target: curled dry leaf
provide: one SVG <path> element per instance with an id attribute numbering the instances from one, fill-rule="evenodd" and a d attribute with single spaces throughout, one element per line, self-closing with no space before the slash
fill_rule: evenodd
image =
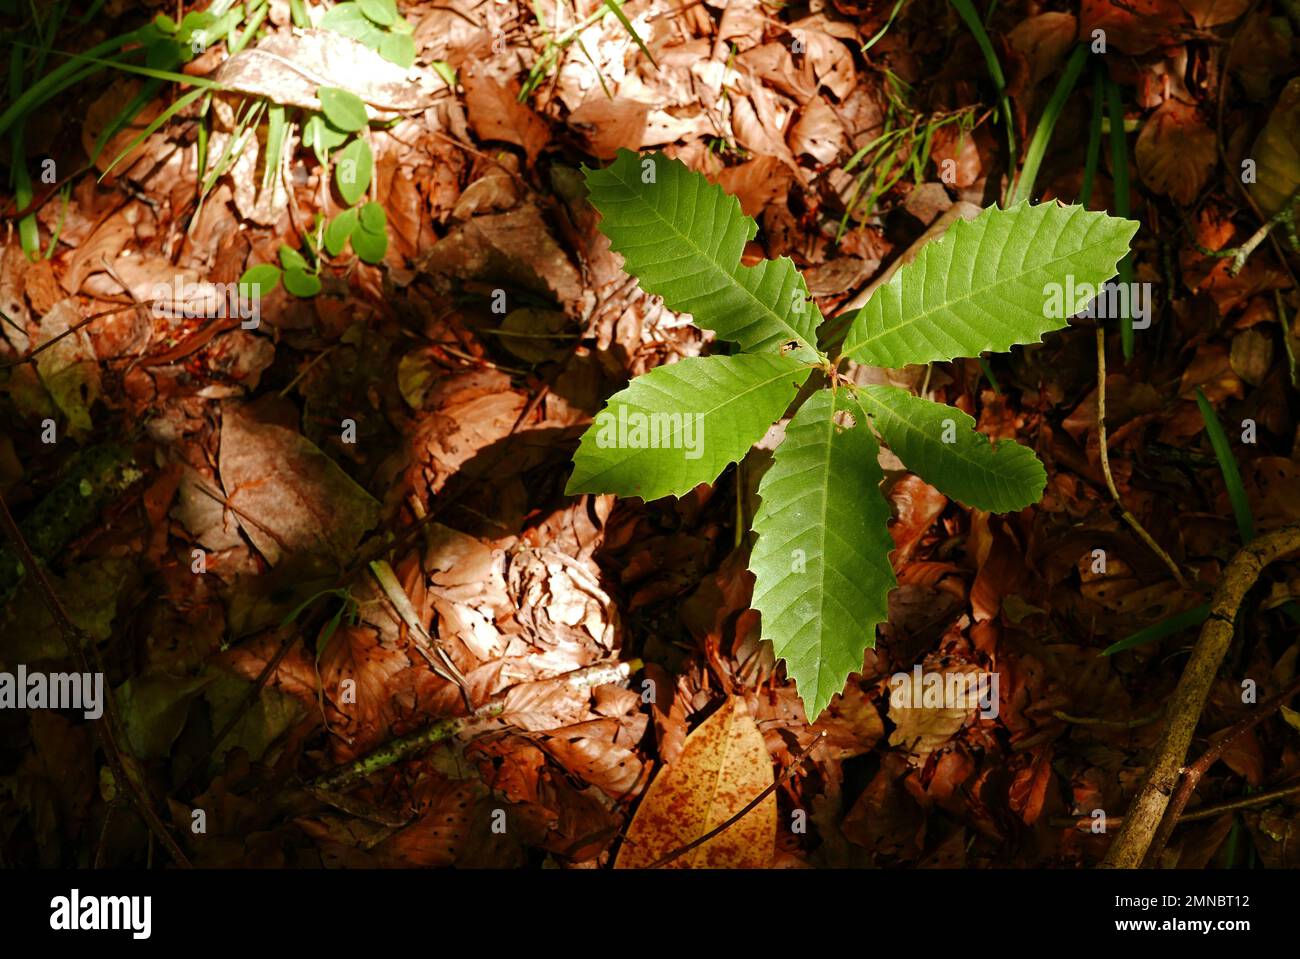
<path id="1" fill-rule="evenodd" d="M 923 759 L 946 743 L 965 723 L 974 712 L 975 706 L 949 707 L 942 705 L 942 696 L 935 695 L 940 689 L 938 682 L 917 687 L 914 682 L 914 674 L 906 673 L 907 680 L 896 689 L 891 689 L 889 717 L 896 727 L 889 737 L 889 745 L 909 750 L 914 759 Z M 941 680 L 943 689 L 953 686 L 963 690 L 969 688 L 973 693 L 977 667 L 971 663 L 929 673 Z M 965 679 L 956 679 L 957 674 L 968 674 Z M 954 677 L 951 683 L 948 676 Z"/>
<path id="2" fill-rule="evenodd" d="M 645 868 L 670 852 L 701 837 L 740 811 L 773 782 L 771 761 L 761 734 L 740 697 L 731 699 L 688 736 L 679 761 L 657 773 L 638 808 L 616 862 L 616 868 Z M 777 810 L 775 796 L 771 794 L 740 820 L 704 844 L 666 865 L 676 868 L 766 868 L 771 862 L 774 850 Z"/>
<path id="3" fill-rule="evenodd" d="M 823 165 L 833 162 L 845 145 L 844 129 L 835 112 L 822 98 L 818 97 L 810 101 L 800 113 L 799 118 L 790 130 L 788 142 L 795 155 L 809 155 Z"/>
<path id="4" fill-rule="evenodd" d="M 1204 185 L 1215 163 L 1216 149 L 1214 133 L 1200 117 L 1195 107 L 1172 98 L 1165 101 L 1145 123 L 1136 143 L 1135 154 L 1139 173 L 1147 186 L 1183 204 L 1190 204 Z"/>
<path id="5" fill-rule="evenodd" d="M 58 408 L 67 418 L 69 432 L 76 436 L 85 435 L 92 427 L 90 409 L 102 394 L 100 371 L 97 357 L 84 328 L 73 334 L 67 335 L 82 319 L 74 298 L 60 300 L 41 320 L 37 340 L 37 346 L 52 345 L 37 356 L 36 365 L 42 381 Z"/>

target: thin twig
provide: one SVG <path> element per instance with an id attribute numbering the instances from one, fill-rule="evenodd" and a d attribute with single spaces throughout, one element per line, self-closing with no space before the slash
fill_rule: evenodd
<path id="1" fill-rule="evenodd" d="M 1178 825 L 1215 818 L 1225 813 L 1251 808 L 1287 798 L 1300 792 L 1300 782 L 1269 790 L 1250 794 L 1222 802 L 1200 807 L 1190 812 L 1183 812 L 1177 819 Z M 1051 817 L 1049 824 L 1056 828 L 1073 828 L 1083 832 L 1090 832 L 1096 821 L 1090 816 Z M 1122 826 L 1125 820 L 1124 816 L 1107 816 L 1102 819 L 1106 828 Z"/>
<path id="2" fill-rule="evenodd" d="M 1146 861 L 1152 865 L 1158 864 L 1162 852 L 1193 793 L 1204 775 L 1234 743 L 1276 712 L 1300 691 L 1300 678 L 1296 678 L 1280 693 L 1259 706 L 1255 711 L 1255 715 L 1242 720 L 1213 742 L 1197 761 L 1183 771 L 1182 779 L 1165 812 L 1159 828 L 1147 854 Z"/>
<path id="3" fill-rule="evenodd" d="M 38 355 L 49 349 L 65 338 L 78 332 L 94 321 L 119 313 L 151 306 L 155 301 L 143 301 L 123 305 L 113 309 L 97 313 L 83 318 L 64 331 L 52 337 L 18 359 L 0 364 L 0 371 L 26 364 L 35 360 Z"/>
<path id="4" fill-rule="evenodd" d="M 370 775 L 428 747 L 451 738 L 469 726 L 494 718 L 504 711 L 508 695 L 516 686 L 496 694 L 468 716 L 442 718 L 427 726 L 385 744 L 360 757 L 321 775 L 307 784 L 309 790 L 339 793 Z M 554 683 L 582 688 L 623 681 L 643 667 L 640 659 L 634 659 L 619 663 L 600 663 L 546 679 L 532 681 L 526 685 Z"/>
<path id="5" fill-rule="evenodd" d="M 1178 565 L 1172 558 L 1154 539 L 1131 512 L 1124 505 L 1116 486 L 1110 469 L 1105 421 L 1106 409 L 1106 382 L 1105 335 L 1103 326 L 1099 323 L 1096 330 L 1098 377 L 1097 400 L 1097 421 L 1098 425 L 1100 462 L 1106 485 L 1123 518 L 1139 537 L 1161 560 L 1169 569 L 1181 588 L 1187 589 L 1188 585 Z"/>
<path id="6" fill-rule="evenodd" d="M 1168 721 L 1156 746 L 1143 784 L 1129 810 L 1122 828 L 1101 866 L 1115 868 L 1137 868 L 1143 863 L 1181 773 L 1185 758 L 1215 677 L 1233 639 L 1237 611 L 1267 565 L 1300 548 L 1300 523 L 1293 523 L 1266 533 L 1239 550 L 1224 570 L 1212 597 L 1210 611 L 1174 692 L 1168 712 Z"/>

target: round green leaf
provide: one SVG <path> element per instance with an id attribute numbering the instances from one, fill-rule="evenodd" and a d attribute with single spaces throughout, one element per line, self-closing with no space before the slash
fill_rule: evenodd
<path id="1" fill-rule="evenodd" d="M 303 270 L 291 269 L 285 272 L 283 276 L 283 282 L 286 289 L 292 294 L 299 297 L 310 297 L 316 295 L 321 290 L 321 280 L 316 276 Z"/>
<path id="2" fill-rule="evenodd" d="M 362 261 L 371 264 L 378 264 L 382 262 L 386 253 L 388 242 L 386 230 L 373 231 L 366 229 L 363 223 L 351 236 L 352 247 Z"/>
<path id="3" fill-rule="evenodd" d="M 358 202 L 366 193 L 371 182 L 373 167 L 373 155 L 370 147 L 365 139 L 358 137 L 337 153 L 334 158 L 335 168 L 335 183 L 341 197 L 350 206 Z"/>
<path id="4" fill-rule="evenodd" d="M 239 280 L 240 292 L 241 296 L 264 296 L 269 293 L 280 283 L 281 269 L 269 263 L 256 265 L 246 270 Z"/>
<path id="5" fill-rule="evenodd" d="M 321 29 L 329 30 L 352 38 L 372 49 L 376 49 L 385 32 L 378 27 L 361 12 L 357 3 L 349 2 L 336 5 L 326 12 L 320 22 Z M 404 19 L 398 23 L 406 23 Z"/>
<path id="6" fill-rule="evenodd" d="M 282 244 L 279 250 L 279 257 L 282 267 L 287 271 L 296 270 L 305 271 L 308 269 L 308 265 L 301 253 L 285 244 Z"/>
<path id="7" fill-rule="evenodd" d="M 398 18 L 395 0 L 358 0 L 358 5 L 363 14 L 371 21 L 385 27 L 392 25 Z"/>
<path id="8" fill-rule="evenodd" d="M 326 228 L 324 236 L 324 246 L 331 256 L 339 256 L 344 250 L 358 223 L 358 211 L 354 209 L 349 209 L 336 216 Z"/>
<path id="9" fill-rule="evenodd" d="M 414 64 L 415 54 L 415 45 L 411 35 L 399 33 L 390 33 L 381 40 L 378 50 L 381 56 L 404 69 L 408 69 Z"/>
<path id="10" fill-rule="evenodd" d="M 384 208 L 379 203 L 371 201 L 364 205 L 360 211 L 360 224 L 363 229 L 372 233 L 384 232 L 386 225 L 386 214 Z"/>
<path id="11" fill-rule="evenodd" d="M 346 90 L 330 87 L 320 87 L 317 91 L 325 117 L 334 127 L 347 132 L 355 132 L 365 127 L 369 121 L 364 102 L 356 95 Z"/>
<path id="12" fill-rule="evenodd" d="M 179 44 L 173 38 L 164 38 L 155 41 L 149 45 L 146 51 L 146 67 L 156 70 L 172 71 L 185 60 L 184 52 Z"/>

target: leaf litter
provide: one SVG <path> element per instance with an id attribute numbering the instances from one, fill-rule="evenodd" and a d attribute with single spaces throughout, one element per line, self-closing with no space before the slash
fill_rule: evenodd
<path id="1" fill-rule="evenodd" d="M 1023 136 L 1030 133 L 1073 44 L 1100 27 L 1127 65 L 1101 64 L 1124 97 L 1141 234 L 1136 276 L 1157 285 L 1160 315 L 1129 370 L 1113 365 L 1105 385 L 1110 468 L 1124 504 L 1193 577 L 1181 588 L 1114 511 L 1101 470 L 1092 330 L 1078 329 L 997 362 L 995 391 L 973 360 L 900 371 L 849 368 L 853 382 L 903 386 L 966 411 L 986 434 L 1031 445 L 1049 469 L 1043 502 L 1001 519 L 967 509 L 882 457 L 899 588 L 859 674 L 813 723 L 762 639 L 742 540 L 772 448 L 764 442 L 714 485 L 658 502 L 563 495 L 573 446 L 601 402 L 636 374 L 716 349 L 709 339 L 629 281 L 596 224 L 578 169 L 627 150 L 663 149 L 734 193 L 761 228 L 744 261 L 790 255 L 827 317 L 855 299 L 948 214 L 998 199 L 1006 163 L 978 48 L 956 20 L 909 3 L 876 41 L 894 5 L 834 3 L 809 16 L 748 2 L 676 8 L 660 0 L 624 4 L 635 38 L 613 15 L 459 1 L 403 4 L 417 59 L 405 69 L 353 36 L 292 26 L 286 5 L 271 4 L 262 35 L 233 55 L 223 40 L 189 65 L 227 87 L 134 142 L 182 91 L 123 75 L 63 95 L 57 115 L 27 117 L 27 156 L 53 156 L 61 178 L 32 207 L 49 258 L 27 259 L 15 230 L 1 255 L 0 489 L 18 517 L 66 517 L 49 576 L 100 656 L 125 721 L 123 744 L 194 863 L 217 866 L 646 866 L 699 838 L 776 784 L 755 810 L 671 866 L 1074 865 L 1097 863 L 1109 839 L 1073 825 L 1098 807 L 1118 816 L 1131 798 L 1191 631 L 1101 659 L 1100 649 L 1198 604 L 1241 543 L 1195 397 L 1198 386 L 1230 428 L 1250 510 L 1261 531 L 1295 521 L 1295 258 L 1263 244 L 1240 267 L 1216 253 L 1239 245 L 1295 196 L 1295 30 L 1240 3 L 1081 3 L 1075 17 L 1004 3 L 992 19 Z M 6 862 L 141 864 L 145 844 L 103 838 L 102 760 L 80 720 L 0 713 L 0 845 Z M 380 263 L 320 255 L 317 216 L 342 212 L 327 169 L 302 145 L 302 123 L 327 87 L 361 100 L 375 169 L 365 195 L 385 208 L 388 248 Z M 1242 675 L 1271 695 L 1294 678 L 1298 649 L 1282 608 L 1300 593 L 1294 562 L 1275 567 L 1201 726 L 1207 736 L 1239 719 Z M 160 289 L 236 281 L 248 267 L 276 262 L 281 243 L 308 254 L 319 295 L 265 294 L 260 326 L 153 311 Z M 1169 861 L 1294 865 L 1295 796 L 1180 828 Z M 1226 756 L 1198 792 L 1204 806 L 1295 780 L 1294 730 L 1279 714 Z M 64 659 L 54 623 L 28 577 L 7 581 L 0 666 Z M 997 671 L 1000 711 L 896 706 L 890 678 L 917 666 L 940 676 Z M 1035 198 L 1078 198 L 1090 95 L 1082 81 L 1048 149 Z M 107 438 L 130 450 L 130 486 L 109 485 L 89 522 L 53 496 Z M 275 156 L 261 125 L 239 141 L 247 103 L 275 103 L 298 117 Z M 98 135 L 145 88 L 144 105 L 90 162 Z M 1095 173 L 1094 210 L 1114 196 L 1109 152 Z M 407 603 L 399 610 L 368 570 L 386 562 Z M 235 160 L 206 187 L 200 169 L 238 141 Z M 430 668 L 428 645 L 447 658 L 466 688 Z M 353 776 L 345 790 L 307 787 L 343 770 Z M 1258 159 L 1257 182 L 1233 184 L 1245 157 Z M 195 808 L 209 812 L 205 837 L 183 828 Z M 91 45 L 70 25 L 59 48 Z"/>

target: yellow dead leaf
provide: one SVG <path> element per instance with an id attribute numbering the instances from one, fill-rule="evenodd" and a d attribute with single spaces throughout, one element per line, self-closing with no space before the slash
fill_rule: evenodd
<path id="1" fill-rule="evenodd" d="M 762 736 L 741 699 L 735 697 L 688 736 L 679 761 L 658 773 L 638 808 L 616 862 L 616 868 L 645 868 L 670 852 L 701 837 L 740 811 L 773 782 L 772 765 Z M 777 808 L 774 794 L 769 795 L 745 816 L 705 844 L 667 864 L 676 868 L 767 868 L 774 852 Z"/>

